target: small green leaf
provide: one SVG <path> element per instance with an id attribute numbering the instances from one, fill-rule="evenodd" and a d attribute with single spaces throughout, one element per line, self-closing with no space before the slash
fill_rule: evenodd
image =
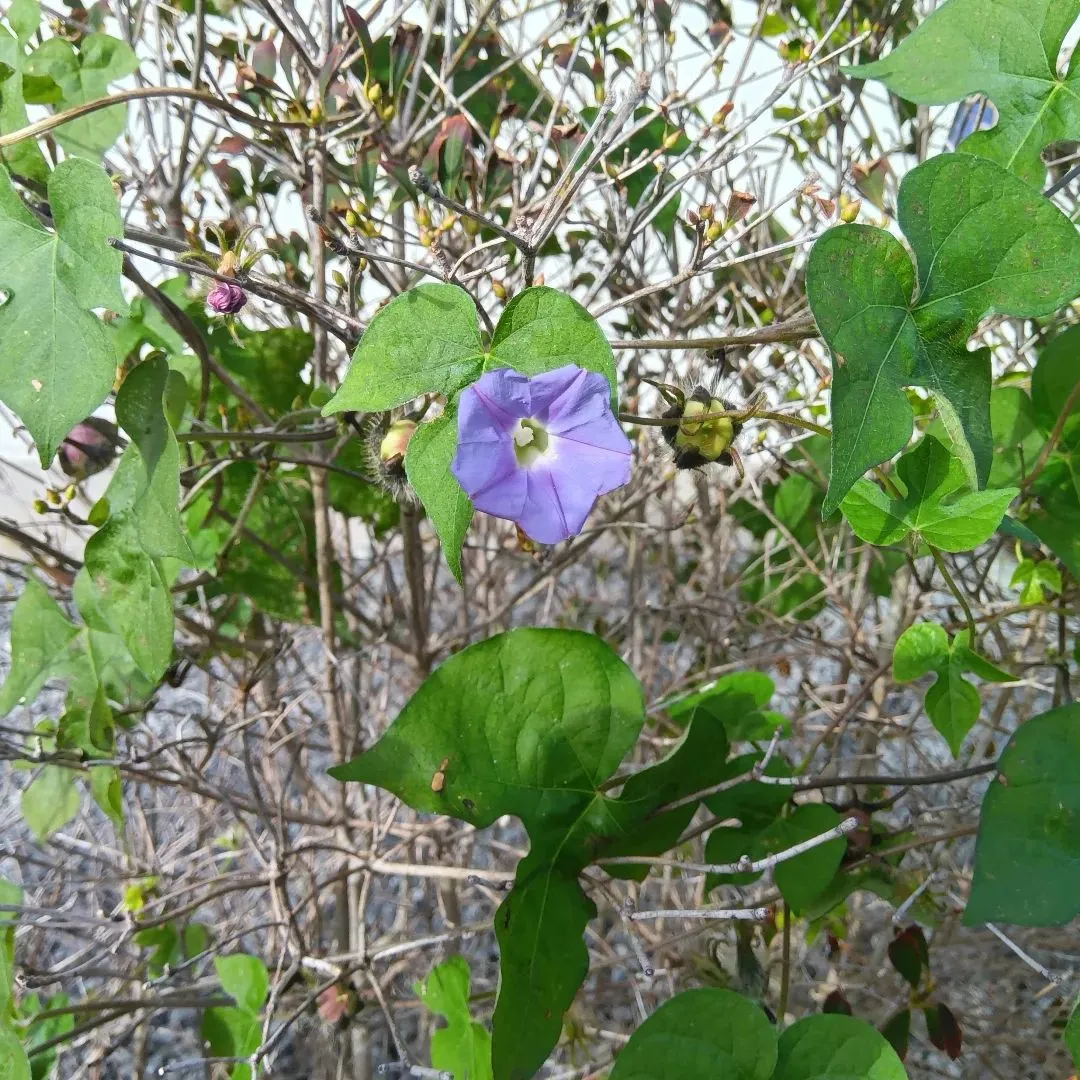
<path id="1" fill-rule="evenodd" d="M 921 105 L 941 105 L 983 92 L 996 104 L 1000 119 L 992 129 L 971 134 L 959 146 L 964 153 L 982 155 L 1004 166 L 1036 188 L 1043 186 L 1046 170 L 1040 154 L 1049 143 L 1080 137 L 1080 74 L 1074 61 L 1063 79 L 1056 72 L 1063 41 L 1080 11 L 1078 0 L 996 0 L 990 9 L 984 0 L 950 0 L 935 11 L 890 54 L 877 62 L 844 69 L 850 76 L 881 80 L 897 96 Z"/>
<path id="2" fill-rule="evenodd" d="M 95 765 L 90 770 L 91 793 L 97 804 L 119 831 L 123 829 L 123 809 L 122 788 L 119 771 L 113 766 Z"/>
<path id="3" fill-rule="evenodd" d="M 610 1075 L 613 1080 L 770 1080 L 778 1057 L 776 1034 L 763 1011 L 744 997 L 730 990 L 703 988 L 684 991 L 657 1008 L 633 1034 L 618 1056 Z"/>
<path id="4" fill-rule="evenodd" d="M 71 643 L 79 631 L 66 617 L 41 583 L 30 576 L 14 608 L 11 626 L 11 667 L 0 691 L 0 715 L 5 715 L 17 705 L 33 699 L 47 679 L 66 674 L 69 668 Z"/>
<path id="5" fill-rule="evenodd" d="M 762 20 L 760 32 L 762 37 L 773 37 L 787 32 L 789 25 L 785 19 L 781 16 L 776 14 L 769 14 Z"/>
<path id="6" fill-rule="evenodd" d="M 260 958 L 248 954 L 239 953 L 214 958 L 214 966 L 223 990 L 235 1000 L 239 1008 L 249 1014 L 258 1015 L 269 993 L 269 981 L 267 968 Z"/>
<path id="7" fill-rule="evenodd" d="M 64 826 L 75 816 L 79 808 L 79 796 L 71 770 L 47 764 L 22 793 L 21 800 L 21 809 L 24 819 L 38 841 L 43 843 L 51 834 Z"/>
<path id="8" fill-rule="evenodd" d="M 257 1051 L 261 1044 L 261 1023 L 258 1017 L 240 1008 L 226 1006 L 205 1009 L 200 1031 L 212 1055 L 216 1057 L 248 1059 Z M 233 1065 L 229 1073 L 231 1080 L 252 1080 L 252 1069 L 246 1062 Z"/>
<path id="9" fill-rule="evenodd" d="M 35 0 L 12 0 L 7 12 L 7 18 L 11 27 L 16 33 L 21 42 L 28 41 L 41 24 L 41 15 L 40 4 Z"/>
<path id="10" fill-rule="evenodd" d="M 450 395 L 477 378 L 483 366 L 482 346 L 474 301 L 457 285 L 430 283 L 416 287 L 393 299 L 373 317 L 354 354 L 343 384 L 322 412 L 327 416 L 346 411 L 367 412 L 385 410 L 407 402 L 428 391 Z"/>
<path id="11" fill-rule="evenodd" d="M 41 22 L 40 5 L 34 0 L 13 0 L 7 11 L 7 19 L 15 35 L 0 25 L 0 62 L 12 72 L 0 88 L 0 134 L 10 134 L 27 126 L 28 120 L 23 88 L 28 61 L 24 49 Z M 49 167 L 35 139 L 26 139 L 0 152 L 0 163 L 16 174 L 43 184 L 48 180 Z"/>
<path id="12" fill-rule="evenodd" d="M 1009 504 L 1018 494 L 1017 487 L 955 494 L 964 482 L 963 467 L 938 440 L 928 435 L 911 451 L 900 457 L 896 474 L 905 484 L 908 492 L 900 498 L 891 498 L 869 481 L 857 480 L 840 507 L 853 530 L 860 538 L 879 546 L 897 543 L 909 533 L 944 551 L 956 552 L 969 550 L 986 541 L 997 529 Z"/>
<path id="13" fill-rule="evenodd" d="M 1021 725 L 998 760 L 999 776 L 988 787 L 982 803 L 975 858 L 974 878 L 963 922 L 968 926 L 993 921 L 1035 926 L 1062 925 L 1080 913 L 1080 705 L 1069 705 L 1034 717 Z"/>
<path id="14" fill-rule="evenodd" d="M 932 672 L 936 675 L 935 681 L 926 692 L 925 703 L 927 714 L 934 726 L 946 739 L 954 756 L 958 754 L 964 738 L 978 719 L 981 705 L 978 690 L 962 676 L 967 671 L 989 681 L 1001 682 L 1012 681 L 1013 677 L 970 649 L 968 631 L 959 632 L 950 645 L 944 630 L 935 624 L 921 623 L 908 628 L 896 643 L 893 662 L 895 678 L 901 682 L 911 681 Z"/>
<path id="15" fill-rule="evenodd" d="M 117 396 L 116 411 L 121 426 L 132 440 L 122 457 L 107 490 L 110 517 L 104 526 L 88 541 L 76 596 L 81 613 L 89 624 L 95 617 L 124 642 L 139 667 L 149 679 L 159 679 L 171 661 L 173 624 L 171 585 L 178 565 L 195 566 L 200 562 L 189 543 L 179 515 L 179 448 L 165 415 L 163 401 L 170 369 L 161 355 L 140 364 L 127 375 Z"/>
<path id="16" fill-rule="evenodd" d="M 663 707 L 673 719 L 689 715 L 699 706 L 709 701 L 714 697 L 726 697 L 733 694 L 750 696 L 756 709 L 767 704 L 773 695 L 775 687 L 771 678 L 762 672 L 749 670 L 730 674 L 714 681 L 705 686 L 666 703 L 661 703 Z"/>
<path id="17" fill-rule="evenodd" d="M 631 775 L 623 786 L 618 798 L 609 807 L 611 814 L 627 821 L 638 822 L 621 837 L 616 837 L 598 850 L 599 857 L 634 855 L 659 855 L 671 848 L 688 825 L 698 806 L 696 800 L 666 813 L 653 813 L 661 806 L 684 798 L 737 774 L 727 760 L 728 743 L 727 726 L 753 709 L 753 698 L 733 691 L 715 696 L 694 710 L 682 738 L 664 759 Z M 647 876 L 648 866 L 606 865 L 605 870 L 613 876 L 641 881 Z"/>
<path id="18" fill-rule="evenodd" d="M 0 1080 L 31 1080 L 32 1075 L 29 1061 L 21 1043 L 13 1028 L 5 1022 L 0 1022 Z"/>
<path id="19" fill-rule="evenodd" d="M 800 473 L 793 473 L 782 481 L 775 495 L 772 509 L 778 521 L 790 531 L 794 531 L 808 512 L 818 488 L 810 479 Z"/>
<path id="20" fill-rule="evenodd" d="M 5 912 L 3 920 L 0 924 L 0 1029 L 3 1029 L 3 1018 L 7 1017 L 12 997 L 12 989 L 14 977 L 14 955 L 15 929 L 19 916 L 19 911 Z M 21 907 L 23 895 L 20 887 L 0 875 L 0 904 L 15 908 Z"/>
<path id="21" fill-rule="evenodd" d="M 448 409 L 433 422 L 419 425 L 409 441 L 404 463 L 407 477 L 439 536 L 446 562 L 457 581 L 462 581 L 461 548 L 473 516 L 473 505 L 449 469 L 457 447 L 456 411 Z"/>
<path id="22" fill-rule="evenodd" d="M 784 1031 L 779 1040 L 778 1061 L 773 1080 L 906 1080 L 907 1076 L 902 1063 L 885 1037 L 864 1021 L 840 1014 L 822 1014 L 807 1017 Z"/>
<path id="23" fill-rule="evenodd" d="M 970 630 L 964 629 L 955 635 L 951 648 L 952 659 L 965 671 L 976 675 L 985 681 L 998 682 L 1014 682 L 1015 676 L 997 666 L 970 648 Z"/>
<path id="24" fill-rule="evenodd" d="M 900 682 L 911 681 L 938 670 L 949 659 L 949 640 L 946 631 L 935 623 L 916 623 L 903 632 L 894 647 L 893 660 L 893 677 Z"/>
<path id="25" fill-rule="evenodd" d="M 416 989 L 419 997 L 427 1008 L 445 1018 L 449 1024 L 433 1033 L 431 1039 L 431 1057 L 433 1069 L 452 1072 L 453 1080 L 492 1080 L 491 1037 L 484 1026 L 473 1021 L 469 1009 L 470 974 L 467 961 L 461 956 L 453 956 L 434 968 Z"/>
<path id="26" fill-rule="evenodd" d="M 147 962 L 147 970 L 151 979 L 157 978 L 164 974 L 166 968 L 172 966 L 181 959 L 180 938 L 173 924 L 168 923 L 163 925 L 150 928 L 137 932 L 134 938 L 135 944 L 141 948 L 152 950 Z"/>
<path id="27" fill-rule="evenodd" d="M 1010 587 L 1021 587 L 1021 604 L 1040 604 L 1044 601 L 1046 590 L 1059 596 L 1063 586 L 1061 571 L 1049 560 L 1034 561 L 1030 559 L 1024 559 L 1018 564 L 1010 581 Z"/>
<path id="28" fill-rule="evenodd" d="M 757 861 L 826 832 L 839 824 L 843 818 L 826 804 L 806 804 L 796 809 L 790 817 L 771 820 L 759 832 L 752 819 L 745 821 L 741 829 L 719 828 L 712 831 L 706 845 L 706 860 L 714 865 L 736 863 L 744 854 Z M 827 889 L 834 878 L 846 851 L 847 841 L 842 837 L 822 843 L 806 852 L 775 865 L 774 878 L 778 889 L 796 914 L 803 914 L 817 897 Z M 747 873 L 709 874 L 706 883 L 707 890 L 722 884 L 742 885 L 751 883 L 760 876 L 761 871 Z"/>
<path id="29" fill-rule="evenodd" d="M 847 848 L 847 841 L 841 837 L 818 845 L 806 852 L 778 864 L 774 870 L 774 880 L 784 898 L 796 914 L 803 914 L 814 899 L 826 889 L 835 876 Z M 807 804 L 797 808 L 791 816 L 777 821 L 760 835 L 755 846 L 757 852 L 768 853 L 781 851 L 826 832 L 840 824 L 842 817 L 826 804 Z"/>
<path id="30" fill-rule="evenodd" d="M 38 1049 L 42 1044 L 69 1034 L 75 1026 L 75 1011 L 62 1012 L 58 1015 L 37 1018 L 36 1014 L 43 1010 L 37 1006 L 37 994 L 22 999 L 21 1008 L 25 1016 L 28 1004 L 33 1000 L 34 1006 L 29 1025 L 25 1030 L 24 1047 L 30 1061 L 32 1080 L 47 1080 L 54 1075 L 53 1071 L 62 1042 L 47 1049 Z M 71 1002 L 65 993 L 58 993 L 47 999 L 44 1009 L 51 1010 L 65 1009 Z"/>
<path id="31" fill-rule="evenodd" d="M 935 681 L 926 691 L 924 703 L 927 714 L 936 730 L 945 738 L 954 757 L 958 756 L 964 738 L 978 720 L 981 704 L 978 692 L 972 684 L 963 678 L 958 665 L 948 664 L 941 668 Z"/>
<path id="32" fill-rule="evenodd" d="M 918 267 L 918 281 L 906 250 L 894 236 L 870 226 L 846 225 L 831 229 L 814 244 L 807 270 L 807 294 L 815 319 L 835 358 L 832 391 L 833 436 L 830 482 L 822 512 L 827 518 L 866 470 L 891 458 L 909 442 L 913 427 L 912 410 L 903 388 L 919 385 L 933 393 L 950 438 L 963 450 L 965 472 L 971 485 L 985 481 L 990 471 L 993 444 L 989 411 L 991 385 L 989 351 L 967 352 L 967 340 L 987 312 L 1029 316 L 1050 313 L 1080 292 L 1080 241 L 1075 228 L 1054 205 L 995 163 L 966 154 L 943 154 L 906 173 L 898 197 L 898 223 L 912 247 Z"/>
<path id="33" fill-rule="evenodd" d="M 107 330 L 89 309 L 101 307 L 123 312 L 127 307 L 119 288 L 122 255 L 108 246 L 107 239 L 124 235 L 118 205 L 110 181 L 100 166 L 75 158 L 60 163 L 49 178 L 48 192 L 56 233 L 48 232 L 23 205 L 6 174 L 0 171 L 0 289 L 11 291 L 10 299 L 0 310 L 0 398 L 19 415 L 35 441 L 43 468 L 48 466 L 66 433 L 101 404 L 113 386 L 116 359 Z"/>
<path id="34" fill-rule="evenodd" d="M 63 95 L 61 106 L 66 109 L 107 96 L 109 84 L 137 71 L 139 61 L 132 49 L 122 41 L 101 33 L 90 33 L 81 39 L 78 49 L 62 37 L 50 37 L 31 54 L 28 70 L 33 74 L 49 76 L 60 88 Z M 125 128 L 127 120 L 127 105 L 119 104 L 69 121 L 56 129 L 53 134 L 59 144 L 70 154 L 98 158 L 113 145 Z"/>
<path id="35" fill-rule="evenodd" d="M 492 338 L 490 354 L 499 363 L 493 366 L 507 366 L 527 375 L 535 375 L 570 364 L 604 375 L 611 387 L 613 403 L 616 395 L 616 373 L 612 349 L 596 320 L 573 298 L 548 287 L 540 286 L 527 289 L 515 296 L 504 309 Z"/>

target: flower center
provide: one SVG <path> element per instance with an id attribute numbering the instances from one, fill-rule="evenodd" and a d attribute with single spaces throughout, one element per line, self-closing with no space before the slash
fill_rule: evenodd
<path id="1" fill-rule="evenodd" d="M 549 449 L 549 434 L 535 419 L 529 419 L 519 419 L 511 432 L 516 460 L 519 466 L 529 468 L 546 455 Z"/>

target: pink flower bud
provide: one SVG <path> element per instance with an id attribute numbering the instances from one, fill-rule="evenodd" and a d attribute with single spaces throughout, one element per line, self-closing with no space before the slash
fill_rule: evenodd
<path id="1" fill-rule="evenodd" d="M 207 304 L 216 313 L 226 315 L 232 315 L 237 313 L 246 305 L 247 299 L 245 292 L 240 286 L 230 282 L 218 282 L 207 297 Z"/>
<path id="2" fill-rule="evenodd" d="M 59 465 L 66 475 L 80 479 L 97 474 L 109 466 L 114 458 L 118 443 L 117 428 L 108 421 L 92 417 L 74 426 L 61 444 L 58 456 Z"/>

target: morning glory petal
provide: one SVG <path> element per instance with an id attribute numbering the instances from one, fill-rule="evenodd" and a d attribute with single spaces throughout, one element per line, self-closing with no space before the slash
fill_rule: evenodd
<path id="1" fill-rule="evenodd" d="M 460 394 L 458 422 L 459 442 L 451 470 L 478 510 L 516 522 L 534 541 L 551 544 L 579 534 L 597 498 L 629 482 L 632 448 L 611 410 L 609 385 L 603 376 L 568 364 L 560 369 L 530 377 L 504 369 L 488 372 Z"/>

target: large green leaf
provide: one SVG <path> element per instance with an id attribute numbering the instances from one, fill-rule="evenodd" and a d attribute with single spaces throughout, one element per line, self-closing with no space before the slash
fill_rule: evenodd
<path id="1" fill-rule="evenodd" d="M 69 822 L 79 810 L 79 794 L 74 782 L 74 775 L 71 770 L 52 765 L 46 765 L 22 793 L 20 803 L 23 818 L 38 841 L 43 842 L 53 833 Z"/>
<path id="2" fill-rule="evenodd" d="M 0 172 L 0 288 L 11 293 L 9 300 L 0 310 L 0 398 L 17 413 L 33 437 L 43 466 L 47 466 L 69 430 L 101 404 L 113 386 L 116 359 L 109 334 L 89 309 L 99 307 L 122 311 L 127 307 L 118 287 L 122 258 L 106 241 L 123 233 L 116 196 L 103 169 L 82 159 L 63 161 L 49 177 L 48 194 L 56 232 L 48 232 L 22 204 L 6 173 Z"/>
<path id="3" fill-rule="evenodd" d="M 1022 390 L 1016 387 L 994 387 L 991 396 L 990 410 L 994 449 L 994 455 L 987 483 L 989 488 L 1000 488 L 1020 484 L 1031 470 L 1045 441 L 1037 428 L 1036 415 L 1031 398 Z"/>
<path id="4" fill-rule="evenodd" d="M 739 763 L 727 763 L 729 728 L 748 715 L 756 715 L 754 697 L 731 690 L 714 696 L 694 710 L 682 738 L 664 759 L 652 766 L 639 770 L 627 779 L 618 797 L 607 808 L 610 815 L 624 824 L 623 835 L 614 837 L 597 850 L 604 857 L 663 854 L 674 845 L 694 815 L 698 805 L 695 800 L 671 811 L 656 813 L 665 804 L 681 800 L 738 773 Z M 648 874 L 648 866 L 615 864 L 604 867 L 613 876 L 642 881 Z"/>
<path id="5" fill-rule="evenodd" d="M 784 1031 L 780 1038 L 778 1060 L 773 1080 L 906 1080 L 907 1075 L 896 1052 L 884 1037 L 866 1022 L 844 1014 L 821 1014 L 807 1017 Z"/>
<path id="6" fill-rule="evenodd" d="M 1056 336 L 1041 351 L 1031 377 L 1031 397 L 1036 419 L 1041 429 L 1048 434 L 1054 429 L 1061 411 L 1080 382 L 1080 325 L 1075 325 Z M 1063 432 L 1066 442 L 1080 427 L 1080 401 L 1076 401 L 1073 406 Z"/>
<path id="7" fill-rule="evenodd" d="M 462 956 L 452 956 L 435 967 L 415 989 L 426 1007 L 446 1019 L 448 1026 L 436 1030 L 431 1037 L 431 1058 L 434 1069 L 451 1072 L 454 1080 L 492 1080 L 491 1035 L 483 1025 L 473 1021 L 469 1008 L 470 973 L 467 961 Z"/>
<path id="8" fill-rule="evenodd" d="M 1020 491 L 1016 486 L 955 494 L 966 484 L 962 464 L 936 439 L 928 435 L 922 438 L 916 448 L 900 458 L 896 473 L 906 488 L 906 495 L 894 499 L 869 480 L 857 480 L 841 504 L 841 510 L 856 534 L 862 539 L 879 546 L 895 544 L 911 535 L 945 551 L 956 552 L 969 550 L 986 541 L 998 528 L 1009 504 Z"/>
<path id="9" fill-rule="evenodd" d="M 495 912 L 494 922 L 500 957 L 499 989 L 492 1021 L 492 1067 L 495 1080 L 523 1080 L 536 1074 L 561 1036 L 565 1015 L 587 974 L 590 959 L 584 941 L 585 928 L 597 909 L 577 883 L 578 868 L 568 852 L 561 859 L 551 851 L 531 853 L 519 863 L 513 889 Z M 572 825 L 566 836 L 572 847 L 581 842 Z"/>
<path id="10" fill-rule="evenodd" d="M 734 863 L 746 854 L 756 861 L 827 832 L 841 823 L 842 816 L 826 804 L 807 804 L 797 808 L 789 817 L 776 819 L 759 831 L 745 823 L 739 828 L 717 828 L 709 835 L 705 851 L 706 861 L 715 864 Z M 847 847 L 847 841 L 841 837 L 827 841 L 801 854 L 777 864 L 774 870 L 774 879 L 780 892 L 796 914 L 803 914 L 815 899 L 828 888 L 839 868 Z M 761 873 L 709 874 L 706 885 L 709 890 L 719 884 L 749 884 Z"/>
<path id="11" fill-rule="evenodd" d="M 1069 1052 L 1075 1067 L 1080 1070 L 1080 998 L 1074 1006 L 1063 1035 L 1063 1039 L 1066 1047 Z"/>
<path id="12" fill-rule="evenodd" d="M 515 887 L 494 916 L 500 948 L 500 989 L 493 1020 L 493 1063 L 497 1080 L 529 1076 L 539 1069 L 560 1035 L 562 1018 L 587 970 L 588 956 L 581 936 L 594 908 L 575 881 L 598 837 L 619 829 L 598 786 L 611 775 L 636 740 L 645 715 L 641 687 L 623 662 L 598 638 L 575 631 L 520 629 L 483 641 L 450 658 L 427 679 L 374 748 L 330 772 L 339 779 L 375 784 L 392 791 L 416 810 L 448 814 L 483 828 L 507 813 L 520 817 L 531 838 L 530 855 L 519 865 Z"/>
<path id="13" fill-rule="evenodd" d="M 1039 501 L 1024 522 L 1053 552 L 1075 577 L 1080 577 L 1080 402 L 1074 402 L 1071 413 L 1065 418 L 1056 446 L 1046 459 L 1045 466 L 1034 486 Z M 1080 382 L 1080 327 L 1073 327 L 1054 338 L 1041 352 L 1032 375 L 1032 404 L 1039 429 L 1047 435 L 1055 429 L 1062 410 Z"/>
<path id="14" fill-rule="evenodd" d="M 31 1080 L 31 1073 L 30 1064 L 19 1038 L 13 1028 L 4 1021 L 0 1019 L 0 1080 Z"/>
<path id="15" fill-rule="evenodd" d="M 847 225 L 828 230 L 813 246 L 807 270 L 807 294 L 815 319 L 833 354 L 831 476 L 822 514 L 831 514 L 864 471 L 891 458 L 909 442 L 913 427 L 912 410 L 903 388 L 918 385 L 932 392 L 950 436 L 963 453 L 965 473 L 974 487 L 989 475 L 993 444 L 989 411 L 990 383 L 989 350 L 967 352 L 966 344 L 981 318 L 989 312 L 1031 317 L 1052 312 L 1080 292 L 1080 239 L 1073 224 L 1052 204 L 996 163 L 964 154 L 946 154 L 934 158 L 905 174 L 898 196 L 898 221 L 914 252 L 919 279 L 904 247 L 891 234 L 869 226 Z"/>
<path id="16" fill-rule="evenodd" d="M 439 537 L 447 564 L 457 581 L 462 581 L 461 549 L 473 516 L 473 507 L 469 498 L 450 471 L 450 466 L 457 448 L 456 410 L 450 408 L 433 421 L 419 425 L 409 440 L 404 463 L 409 482 L 424 508 Z"/>
<path id="17" fill-rule="evenodd" d="M 27 67 L 26 46 L 40 23 L 40 8 L 36 0 L 14 0 L 6 14 L 14 34 L 0 26 L 0 64 L 12 70 L 7 79 L 0 79 L 0 134 L 9 134 L 26 126 L 28 122 L 23 84 Z M 17 175 L 42 183 L 48 179 L 49 168 L 35 140 L 26 139 L 0 151 L 0 163 Z"/>
<path id="18" fill-rule="evenodd" d="M 1023 925 L 1062 925 L 1080 913 L 1080 705 L 1073 704 L 1044 713 L 1021 724 L 998 761 L 998 777 L 988 786 L 981 809 L 972 887 L 963 920 L 970 926 L 996 920 Z"/>
<path id="19" fill-rule="evenodd" d="M 490 348 L 491 358 L 526 375 L 534 375 L 570 364 L 603 374 L 611 386 L 613 398 L 616 392 L 616 378 L 614 358 L 611 347 L 595 319 L 574 299 L 553 289 L 541 286 L 527 289 L 515 296 L 505 308 L 495 329 Z"/>
<path id="20" fill-rule="evenodd" d="M 116 411 L 119 424 L 131 438 L 107 490 L 109 519 L 87 543 L 78 602 L 88 624 L 95 618 L 124 641 L 139 668 L 152 680 L 161 676 L 171 660 L 173 619 L 170 587 L 178 565 L 195 566 L 199 562 L 186 537 L 179 514 L 179 448 L 164 411 L 163 400 L 169 372 L 166 360 L 160 356 L 140 364 L 128 374 L 117 396 Z"/>
<path id="21" fill-rule="evenodd" d="M 770 1080 L 777 1060 L 777 1042 L 774 1030 L 763 1011 L 744 997 L 730 990 L 705 988 L 684 991 L 663 1004 L 644 1021 L 620 1052 L 610 1075 L 612 1080 Z"/>
<path id="22" fill-rule="evenodd" d="M 846 69 L 846 74 L 880 80 L 899 97 L 923 105 L 939 105 L 984 92 L 998 108 L 999 120 L 993 129 L 972 133 L 959 145 L 962 151 L 991 159 L 1038 188 L 1046 176 L 1040 152 L 1052 142 L 1080 138 L 1080 71 L 1075 53 L 1063 78 L 1057 69 L 1064 38 L 1080 13 L 1080 0 L 947 0 L 886 57 L 876 62 Z"/>
<path id="23" fill-rule="evenodd" d="M 101 33 L 90 33 L 81 39 L 78 49 L 65 39 L 56 36 L 47 40 L 30 56 L 28 71 L 35 75 L 50 77 L 60 88 L 63 95 L 57 109 L 67 109 L 107 96 L 109 84 L 134 72 L 140 63 L 133 50 L 122 41 Z M 123 131 L 127 120 L 127 105 L 119 104 L 67 122 L 53 131 L 57 142 L 70 154 L 98 158 L 110 148 Z"/>
<path id="24" fill-rule="evenodd" d="M 500 952 L 500 987 L 493 1020 L 492 1051 L 495 1080 L 515 1080 L 535 1074 L 560 1036 L 562 1019 L 589 967 L 582 933 L 596 909 L 578 885 L 578 876 L 588 863 L 613 853 L 663 850 L 694 812 L 694 805 L 653 816 L 664 802 L 694 793 L 728 774 L 724 717 L 706 709 L 696 713 L 682 741 L 665 760 L 627 779 L 619 798 L 605 796 L 606 783 L 636 740 L 644 718 L 642 689 L 621 660 L 599 639 L 573 630 L 520 629 L 489 639 L 450 658 L 428 678 L 373 749 L 330 771 L 339 779 L 380 785 L 421 811 L 448 814 L 483 828 L 507 813 L 520 817 L 530 836 L 530 853 L 518 866 L 514 887 L 494 916 Z M 732 707 L 753 710 L 754 698 L 744 693 L 733 698 Z"/>
<path id="25" fill-rule="evenodd" d="M 354 353 L 343 384 L 322 411 L 326 416 L 345 411 L 369 412 L 385 410 L 407 402 L 426 392 L 452 394 L 479 376 L 483 363 L 483 350 L 474 302 L 467 292 L 454 284 L 430 283 L 416 287 L 393 299 L 373 317 Z"/>

